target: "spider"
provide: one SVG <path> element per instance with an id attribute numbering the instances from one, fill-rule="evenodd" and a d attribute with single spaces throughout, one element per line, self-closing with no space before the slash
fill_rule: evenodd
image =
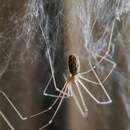
<path id="1" fill-rule="evenodd" d="M 49 121 L 48 122 L 48 123 L 41 127 L 39 130 L 41 130 L 45 128 L 51 124 L 55 117 L 65 98 L 73 98 L 80 112 L 83 117 L 86 117 L 88 113 L 88 109 L 84 99 L 83 95 L 81 91 L 81 86 L 83 90 L 84 89 L 85 93 L 86 91 L 90 97 L 98 104 L 107 104 L 112 102 L 111 98 L 110 97 L 104 87 L 102 83 L 99 80 L 99 83 L 92 81 L 84 77 L 82 73 L 80 73 L 80 64 L 78 56 L 75 54 L 70 54 L 68 58 L 68 67 L 70 75 L 68 79 L 66 80 L 64 85 L 62 89 L 59 94 L 60 95 L 53 95 L 46 92 L 50 83 L 50 81 L 54 78 L 52 77 L 51 77 L 45 89 L 44 90 L 43 94 L 47 96 L 55 97 L 56 98 L 49 108 L 39 113 L 33 115 L 29 118 L 32 118 L 44 113 L 51 110 L 58 101 L 59 100 L 60 100 L 56 109 L 53 115 Z M 100 85 L 102 89 L 106 95 L 108 99 L 108 101 L 104 101 L 102 102 L 96 99 L 94 96 L 87 88 L 83 83 L 81 80 L 81 79 L 86 80 L 84 81 L 89 82 L 95 85 Z M 81 99 L 81 103 L 79 101 L 79 100 L 76 95 L 73 89 L 73 87 L 75 87 L 79 95 L 80 101 Z M 82 103 L 83 108 L 82 106 L 81 108 L 81 104 Z M 93 67 L 92 70 L 93 72 Z"/>
<path id="2" fill-rule="evenodd" d="M 93 100 L 98 104 L 107 104 L 112 102 L 111 98 L 110 97 L 104 87 L 100 80 L 97 80 L 100 82 L 95 82 L 84 77 L 83 75 L 90 72 L 90 70 L 86 72 L 82 73 L 80 73 L 80 64 L 78 56 L 75 54 L 70 54 L 68 58 L 68 67 L 70 74 L 69 78 L 66 81 L 62 89 L 63 90 L 59 90 L 59 95 L 53 95 L 46 92 L 50 83 L 53 78 L 53 76 L 52 75 L 46 86 L 43 93 L 46 96 L 54 97 L 56 98 L 49 108 L 45 110 L 33 115 L 29 117 L 24 117 L 18 110 L 7 96 L 3 91 L 0 91 L 0 92 L 7 100 L 14 109 L 22 121 L 23 120 L 27 120 L 27 119 L 35 117 L 44 113 L 51 110 L 58 101 L 59 100 L 60 100 L 55 112 L 54 113 L 52 117 L 49 122 L 39 129 L 40 130 L 41 130 L 50 125 L 54 119 L 63 101 L 63 99 L 72 97 L 74 100 L 80 112 L 83 117 L 86 117 L 88 112 L 88 109 L 86 104 L 82 93 L 80 89 L 81 89 L 80 86 L 84 89 Z M 93 95 L 87 88 L 83 83 L 81 80 L 82 79 L 87 82 L 91 83 L 95 85 L 100 85 L 106 95 L 108 99 L 108 101 L 102 102 L 97 100 Z M 74 86 L 79 94 L 83 107 L 84 108 L 82 108 L 80 103 L 74 91 L 73 92 L 73 88 Z M 94 67 L 90 64 L 92 71 L 97 75 L 95 71 L 94 72 Z M 56 85 L 55 83 L 54 85 Z"/>
<path id="3" fill-rule="evenodd" d="M 49 108 L 48 108 L 45 110 L 33 115 L 29 117 L 23 116 L 15 106 L 9 98 L 4 92 L 0 90 L 0 94 L 2 94 L 10 104 L 18 115 L 21 120 L 27 120 L 27 119 L 35 117 L 44 113 L 51 110 L 58 101 L 59 100 L 60 100 L 56 109 L 52 117 L 49 122 L 39 129 L 40 130 L 44 129 L 45 128 L 51 124 L 55 117 L 59 109 L 62 104 L 64 99 L 67 98 L 67 99 L 71 97 L 73 98 L 80 112 L 83 117 L 86 117 L 88 112 L 88 109 L 86 104 L 82 93 L 80 89 L 82 88 L 86 92 L 87 92 L 90 97 L 98 104 L 107 104 L 112 102 L 112 101 L 105 88 L 104 87 L 103 83 L 106 81 L 116 66 L 116 64 L 112 61 L 107 58 L 108 53 L 109 55 L 111 43 L 113 31 L 114 29 L 115 21 L 114 19 L 112 26 L 110 37 L 106 53 L 102 56 L 93 52 L 90 51 L 88 47 L 87 50 L 92 57 L 93 55 L 101 59 L 93 66 L 90 60 L 89 61 L 90 68 L 89 70 L 84 72 L 80 72 L 80 64 L 78 56 L 75 54 L 70 54 L 68 58 L 68 67 L 70 75 L 66 81 L 62 89 L 60 90 L 57 86 L 55 79 L 53 66 L 52 65 L 52 60 L 49 51 L 49 49 L 47 49 L 47 52 L 50 66 L 52 75 L 47 84 L 43 92 L 43 93 L 45 96 L 49 96 L 55 98 L 56 98 Z M 100 102 L 102 101 L 97 100 L 94 96 L 87 88 L 81 80 L 81 79 L 87 82 L 91 83 L 95 85 L 99 85 L 101 87 L 108 99 L 108 101 Z M 102 83 L 98 75 L 95 70 L 96 66 L 102 63 L 104 61 L 106 61 L 112 64 L 112 68 L 103 81 Z M 47 89 L 52 79 L 56 90 L 57 91 L 59 92 L 59 95 L 55 95 L 47 93 Z M 92 72 L 95 76 L 98 82 L 93 81 L 88 79 L 84 77 L 84 75 L 90 73 L 88 72 Z M 80 104 L 79 100 L 76 95 L 73 89 L 75 87 L 78 93 L 79 93 L 79 97 L 81 100 L 81 102 Z M 42 34 L 45 38 L 44 33 L 41 27 Z M 1 113 L 3 114 L 2 111 Z"/>

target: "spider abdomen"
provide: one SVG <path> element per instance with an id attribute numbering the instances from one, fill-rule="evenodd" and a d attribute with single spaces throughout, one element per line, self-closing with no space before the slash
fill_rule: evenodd
<path id="1" fill-rule="evenodd" d="M 76 75 L 78 70 L 78 66 L 77 63 L 78 65 L 77 61 L 76 56 L 72 55 L 69 55 L 68 64 L 70 73 L 73 75 Z"/>

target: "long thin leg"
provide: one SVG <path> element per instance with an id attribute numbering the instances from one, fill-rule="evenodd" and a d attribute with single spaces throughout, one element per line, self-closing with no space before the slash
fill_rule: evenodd
<path id="1" fill-rule="evenodd" d="M 112 64 L 112 68 L 111 69 L 103 81 L 104 84 L 105 82 L 111 74 L 115 68 L 116 67 L 116 63 L 111 60 L 107 59 L 109 58 L 104 58 L 104 60 Z M 87 73 L 80 73 L 79 77 L 84 80 L 86 80 L 86 81 L 96 85 L 100 85 L 99 82 L 95 82 L 93 81 L 83 77 L 82 75 Z M 91 64 L 91 71 L 92 69 L 92 68 L 96 68 L 97 65 L 93 67 Z M 101 56 L 97 54 L 96 54 L 98 57 L 103 58 L 103 56 Z"/>
<path id="2" fill-rule="evenodd" d="M 105 78 L 103 82 L 104 83 L 112 72 L 116 65 L 115 63 L 107 58 L 106 58 L 110 51 L 112 41 L 112 37 L 113 33 L 116 20 L 116 18 L 114 18 L 112 25 L 111 34 L 110 32 L 110 37 L 108 45 L 107 50 L 104 55 L 105 56 L 101 56 L 97 54 L 94 55 L 96 55 L 101 57 L 101 59 L 96 65 L 92 66 L 91 64 L 91 69 L 83 73 L 84 74 L 90 72 L 92 70 L 97 78 L 99 82 L 102 87 L 103 87 L 103 89 L 106 94 L 107 96 L 107 94 L 106 90 L 104 90 L 105 88 L 104 89 L 103 85 L 101 85 L 102 84 L 99 78 L 98 77 L 98 76 L 95 71 L 94 68 L 96 68 L 97 64 L 98 66 L 103 60 L 109 61 L 108 62 L 113 64 L 113 66 L 109 73 L 108 74 Z M 118 9 L 120 4 L 120 0 L 119 0 L 117 4 L 117 9 Z M 95 53 L 90 51 L 89 50 L 89 49 L 87 48 L 89 52 L 93 54 Z"/>
<path id="3" fill-rule="evenodd" d="M 20 118 L 22 120 L 27 120 L 27 119 L 35 117 L 44 113 L 52 109 L 52 108 L 56 103 L 61 96 L 62 93 L 60 93 L 58 97 L 57 97 L 49 108 L 45 110 L 33 115 L 29 117 L 24 117 L 19 111 L 8 97 L 4 92 L 0 90 L 0 92 L 5 98 L 13 108 Z M 63 92 L 67 84 L 65 85 L 64 86 L 62 90 Z"/>
<path id="4" fill-rule="evenodd" d="M 14 128 L 5 116 L 0 110 L 0 114 L 3 118 L 10 128 L 12 130 L 16 130 Z"/>
<path id="5" fill-rule="evenodd" d="M 103 81 L 103 83 L 104 83 L 113 71 L 116 66 L 116 63 L 111 60 L 110 60 L 107 58 L 103 59 L 105 60 L 112 64 L 112 68 Z M 102 58 L 103 57 L 97 54 L 98 57 Z"/>
<path id="6" fill-rule="evenodd" d="M 111 102 L 111 100 L 103 102 L 100 101 L 96 99 L 93 95 L 85 86 L 79 79 L 78 81 L 84 89 L 94 101 L 98 104 L 107 104 Z"/>
<path id="7" fill-rule="evenodd" d="M 48 108 L 40 112 L 32 115 L 32 116 L 30 116 L 29 118 L 33 118 L 36 117 L 46 112 L 50 111 L 57 102 L 60 97 L 63 98 L 63 94 L 61 92 L 58 97 L 54 100 L 54 102 L 51 104 L 51 106 Z M 68 84 L 65 85 L 64 86 L 62 90 L 64 92 L 64 89 L 68 86 Z M 64 95 L 66 95 L 64 94 Z M 62 96 L 61 95 L 62 95 Z M 65 96 L 64 97 L 65 97 Z"/>
<path id="8" fill-rule="evenodd" d="M 103 59 L 111 63 L 112 64 L 112 68 L 111 69 L 103 81 L 104 84 L 105 82 L 111 74 L 115 68 L 116 67 L 116 63 L 115 63 L 107 58 L 105 58 Z M 84 77 L 82 75 L 86 74 L 86 72 L 82 73 L 79 73 L 79 77 L 84 80 L 91 83 L 96 85 L 100 85 L 99 82 L 95 82 Z M 92 72 L 92 67 L 93 69 L 96 68 L 97 65 L 93 66 L 91 66 L 91 70 Z M 103 56 L 98 56 L 101 57 Z M 89 70 L 88 73 L 90 72 Z"/>
<path id="9" fill-rule="evenodd" d="M 46 92 L 52 79 L 52 75 L 48 82 L 43 92 L 43 95 L 56 98 L 60 96 L 58 95 L 50 94 Z M 67 81 L 66 80 L 64 85 L 66 85 Z M 68 97 L 68 93 L 67 96 L 65 97 Z M 60 98 L 62 97 L 61 95 Z M 62 90 L 62 92 L 63 92 L 63 91 Z M 66 96 L 66 93 L 65 94 Z"/>
<path id="10" fill-rule="evenodd" d="M 115 23 L 115 19 L 114 18 L 112 25 L 112 27 L 109 41 L 108 45 L 107 50 L 104 55 L 103 57 L 102 55 L 102 58 L 100 60 L 96 65 L 92 66 L 93 67 L 88 70 L 88 71 L 81 73 L 82 74 L 86 74 L 92 71 L 92 69 L 93 68 L 97 68 L 95 67 L 98 65 L 106 58 L 110 51 L 111 43 L 112 39 L 112 35 L 114 30 Z M 88 53 L 89 51 L 91 55 L 91 53 L 95 55 L 97 55 L 93 52 L 91 52 L 87 47 Z"/>
<path id="11" fill-rule="evenodd" d="M 56 89 L 56 91 L 63 93 L 63 91 L 62 91 L 58 88 L 56 84 L 54 70 L 52 61 L 49 50 L 47 43 L 47 40 L 44 33 L 41 25 L 39 25 L 41 30 L 42 35 L 45 40 L 45 43 L 47 47 L 47 53 L 49 61 L 49 63 L 51 71 L 53 81 L 55 89 Z M 66 94 L 67 96 L 67 93 Z"/>
<path id="12" fill-rule="evenodd" d="M 115 24 L 115 20 L 114 18 L 112 25 L 112 27 L 109 41 L 108 45 L 107 50 L 104 55 L 105 56 L 102 56 L 101 60 L 97 63 L 99 64 L 106 58 L 110 51 L 111 46 L 112 38 L 113 33 Z M 91 52 L 90 51 L 90 53 L 91 53 Z M 93 65 L 93 67 L 94 67 L 94 66 Z"/>
<path id="13" fill-rule="evenodd" d="M 88 111 L 86 111 L 84 112 L 76 96 L 72 89 L 72 87 L 70 86 L 73 93 L 73 98 L 80 112 L 83 117 L 86 117 L 88 113 Z"/>
<path id="14" fill-rule="evenodd" d="M 86 81 L 95 85 L 99 85 L 99 83 L 97 82 L 95 82 L 86 78 L 79 73 L 77 76 L 82 79 Z"/>
<path id="15" fill-rule="evenodd" d="M 0 92 L 5 98 L 13 108 L 20 118 L 22 120 L 26 120 L 27 118 L 28 117 L 24 117 L 19 111 L 8 97 L 4 92 L 0 90 Z"/>
<path id="16" fill-rule="evenodd" d="M 115 17 L 112 24 L 112 27 L 109 41 L 106 53 L 104 55 L 101 60 L 100 60 L 98 64 L 100 64 L 103 60 L 104 59 L 106 58 L 110 51 L 112 39 L 112 37 L 115 25 L 116 19 Z M 119 0 L 117 4 L 117 8 L 115 9 L 118 9 L 120 4 L 120 0 Z"/>
<path id="17" fill-rule="evenodd" d="M 83 104 L 83 106 L 86 112 L 87 110 L 88 112 L 88 109 L 85 103 L 82 92 L 81 93 L 80 87 L 77 81 L 75 81 L 76 86 L 78 90 L 81 100 Z"/>
<path id="18" fill-rule="evenodd" d="M 62 103 L 65 96 L 65 94 L 63 94 L 62 98 L 61 98 L 57 108 L 52 117 L 50 121 L 46 124 L 40 128 L 38 129 L 41 130 L 45 128 L 51 124 L 55 117 Z M 67 86 L 66 84 L 64 92 L 66 93 L 67 89 L 68 84 Z"/>
<path id="19" fill-rule="evenodd" d="M 108 103 L 111 103 L 112 101 L 106 90 L 98 76 L 95 70 L 92 68 L 92 70 L 100 85 L 102 89 L 106 95 L 108 99 Z M 89 61 L 89 65 L 92 67 L 91 63 Z"/>
<path id="20" fill-rule="evenodd" d="M 107 58 L 104 58 L 104 60 L 105 60 L 112 64 L 112 68 L 111 69 L 103 81 L 104 84 L 105 82 L 111 74 L 115 68 L 116 67 L 116 63 L 112 61 Z M 80 73 L 79 76 L 80 78 L 86 81 L 96 85 L 100 85 L 99 82 L 95 82 L 84 77 L 82 75 L 86 74 L 86 72 L 84 73 Z M 91 70 L 92 72 L 92 68 L 96 68 L 97 65 L 93 67 L 91 65 Z M 103 57 L 99 55 L 98 55 L 98 57 Z"/>

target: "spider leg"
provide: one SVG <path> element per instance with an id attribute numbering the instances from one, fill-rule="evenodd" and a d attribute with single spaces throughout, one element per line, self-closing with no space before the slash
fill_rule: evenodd
<path id="1" fill-rule="evenodd" d="M 63 94 L 65 93 L 59 89 L 56 84 L 55 78 L 54 69 L 52 65 L 52 62 L 50 54 L 48 49 L 47 51 L 48 53 L 49 62 L 51 70 L 53 82 L 54 84 L 55 90 Z M 67 95 L 67 93 L 64 94 Z"/>
<path id="2" fill-rule="evenodd" d="M 54 85 L 54 86 L 56 90 L 57 91 L 63 94 L 68 95 L 66 94 L 68 93 L 64 92 L 57 87 L 55 79 L 54 70 L 52 65 L 52 61 L 50 55 L 50 53 L 48 52 L 50 64 L 51 71 L 52 73 L 52 77 Z"/>
<path id="3" fill-rule="evenodd" d="M 62 95 L 62 98 L 61 98 L 59 103 L 56 109 L 56 110 L 53 115 L 49 122 L 40 128 L 38 129 L 41 130 L 45 128 L 51 124 L 55 117 L 59 109 L 60 108 L 64 98 L 65 98 L 65 93 L 66 93 L 68 84 L 66 84 L 65 89 L 63 92 L 66 92 Z"/>
<path id="4" fill-rule="evenodd" d="M 106 61 L 112 64 L 112 67 L 108 74 L 106 76 L 104 80 L 103 81 L 104 84 L 105 82 L 111 74 L 115 68 L 116 67 L 116 63 L 111 60 L 107 59 L 109 58 L 104 58 L 103 56 L 96 54 L 98 58 L 99 57 L 102 58 Z M 99 82 L 95 82 L 84 77 L 82 75 L 86 74 L 86 72 L 84 73 L 80 73 L 79 76 L 80 78 L 86 81 L 96 85 L 100 85 Z M 92 72 L 92 68 L 96 68 L 97 65 L 93 66 L 91 66 L 91 70 Z M 100 61 L 100 63 L 101 63 L 101 62 Z"/>
<path id="5" fill-rule="evenodd" d="M 107 75 L 103 81 L 103 83 L 106 81 L 111 74 L 115 68 L 116 67 L 116 63 L 113 61 L 107 58 L 104 58 L 104 60 L 110 63 L 111 65 L 112 63 L 112 67 L 110 71 Z M 103 56 L 96 54 L 98 57 L 103 58 Z"/>
<path id="6" fill-rule="evenodd" d="M 50 111 L 60 98 L 63 98 L 63 94 L 65 99 L 66 98 L 65 95 L 65 93 L 60 93 L 56 98 L 52 104 L 50 105 L 52 106 L 50 106 L 46 109 L 38 113 L 34 114 L 28 118 L 33 118 L 38 116 L 46 112 Z M 65 92 L 66 92 L 65 89 L 68 85 L 68 83 L 67 83 L 63 86 L 62 91 Z"/>
<path id="7" fill-rule="evenodd" d="M 106 95 L 108 99 L 107 103 L 108 102 L 109 103 L 113 102 L 112 101 L 105 88 L 98 76 L 95 70 L 92 68 L 92 70 L 100 85 L 102 89 Z M 91 63 L 89 61 L 90 66 L 92 67 Z"/>
<path id="8" fill-rule="evenodd" d="M 86 74 L 92 71 L 92 69 L 93 68 L 97 68 L 95 67 L 98 65 L 106 58 L 110 51 L 111 46 L 112 42 L 111 44 L 112 39 L 112 35 L 114 30 L 115 23 L 115 19 L 114 18 L 112 25 L 112 27 L 109 40 L 107 50 L 104 55 L 103 57 L 102 55 L 102 58 L 100 60 L 96 65 L 92 66 L 91 70 L 90 68 L 88 71 L 81 73 L 80 72 L 81 75 Z M 96 54 L 88 49 L 90 48 L 87 48 L 88 51 L 91 55 L 91 53 L 94 54 Z"/>
<path id="9" fill-rule="evenodd" d="M 58 88 L 56 84 L 54 70 L 52 61 L 49 50 L 47 43 L 47 40 L 44 32 L 41 25 L 39 25 L 40 27 L 41 32 L 44 39 L 45 39 L 45 43 L 47 47 L 47 53 L 49 61 L 49 63 L 51 71 L 53 81 L 54 85 L 54 86 L 56 90 L 57 91 L 63 94 L 64 94 L 63 91 L 62 91 Z M 67 93 L 66 94 L 67 96 Z"/>
<path id="10" fill-rule="evenodd" d="M 107 50 L 102 58 L 98 63 L 99 64 L 106 58 L 110 51 L 111 46 L 112 42 L 112 37 L 114 29 L 115 24 L 115 20 L 114 18 L 112 25 L 111 34 L 110 32 L 110 37 L 108 45 Z"/>
<path id="11" fill-rule="evenodd" d="M 0 114 L 5 121 L 7 123 L 11 130 L 16 130 L 14 128 L 5 116 L 2 112 L 1 110 L 0 113 Z"/>
<path id="12" fill-rule="evenodd" d="M 22 120 L 27 120 L 27 117 L 24 117 L 15 106 L 6 94 L 6 93 L 0 90 L 0 94 L 2 94 L 12 107 L 17 114 L 20 118 Z"/>
<path id="13" fill-rule="evenodd" d="M 52 75 L 48 82 L 43 92 L 43 95 L 56 98 L 60 96 L 58 95 L 50 94 L 46 92 L 52 79 Z M 67 95 L 66 97 L 68 97 L 68 95 L 66 92 L 65 95 Z M 64 86 L 65 86 L 67 82 L 66 80 Z M 64 91 L 60 90 L 61 91 L 63 92 Z M 62 97 L 61 95 L 60 98 Z"/>
<path id="14" fill-rule="evenodd" d="M 88 109 L 85 103 L 82 92 L 81 93 L 80 87 L 77 81 L 75 81 L 76 86 L 78 90 L 82 103 L 85 110 L 86 111 L 88 111 Z"/>
<path id="15" fill-rule="evenodd" d="M 104 55 L 104 57 L 103 55 L 101 59 L 97 64 L 99 65 L 107 56 L 109 54 L 112 42 L 112 38 L 115 24 L 115 20 L 114 18 L 112 25 L 112 27 L 109 40 L 107 50 Z M 95 53 L 89 51 L 90 53 L 95 54 Z M 97 66 L 95 65 L 92 67 L 95 68 Z M 88 50 L 89 50 L 89 49 L 88 48 Z M 97 55 L 97 54 L 96 53 L 96 55 Z M 92 70 L 92 69 L 91 68 L 91 70 Z"/>
<path id="16" fill-rule="evenodd" d="M 62 94 L 61 92 L 59 95 L 58 97 L 57 95 L 57 97 L 49 108 L 45 110 L 33 115 L 29 117 L 24 117 L 15 106 L 6 94 L 5 92 L 4 94 L 4 92 L 0 90 L 0 94 L 2 94 L 12 107 L 16 113 L 17 113 L 21 120 L 27 120 L 27 119 L 35 117 L 44 113 L 52 109 L 53 106 L 55 105 L 59 98 L 64 97 L 60 95 Z M 63 88 L 62 90 L 64 93 L 65 86 L 68 84 L 66 83 Z"/>
<path id="17" fill-rule="evenodd" d="M 93 96 L 93 94 L 86 88 L 85 85 L 78 79 L 77 80 L 81 85 L 83 88 L 89 95 L 98 104 L 108 104 L 108 103 L 111 103 L 111 100 L 110 97 L 108 98 L 109 99 L 109 101 L 102 102 L 98 100 Z M 107 94 L 108 95 L 108 94 Z M 108 97 L 108 96 L 107 97 Z"/>
<path id="18" fill-rule="evenodd" d="M 88 71 L 81 73 L 80 74 L 80 78 L 86 80 L 88 82 L 92 83 L 96 85 L 100 85 L 99 82 L 95 82 L 91 80 L 89 80 L 83 77 L 82 75 L 86 74 L 92 71 L 93 71 L 94 67 L 95 69 L 97 65 L 101 64 L 103 60 L 105 60 L 110 63 L 112 64 L 112 68 L 108 74 L 105 78 L 103 82 L 104 83 L 108 78 L 113 71 L 116 66 L 115 62 L 112 61 L 107 58 L 108 53 L 109 55 L 111 45 L 113 30 L 114 32 L 115 20 L 114 18 L 112 25 L 111 34 L 110 32 L 110 37 L 108 45 L 107 50 L 104 55 L 105 56 L 98 55 L 100 54 L 96 54 L 93 52 L 91 52 L 87 47 L 88 51 L 89 52 L 95 55 L 96 55 L 96 56 L 101 58 L 99 62 L 95 65 L 93 67 L 91 64 L 91 69 L 88 70 Z"/>
<path id="19" fill-rule="evenodd" d="M 72 86 L 70 86 L 70 88 L 73 94 L 73 98 L 80 112 L 83 117 L 86 117 L 88 113 L 88 111 L 86 111 L 84 112 L 75 94 L 73 90 L 72 91 Z"/>
<path id="20" fill-rule="evenodd" d="M 79 73 L 78 76 L 80 78 L 90 83 L 97 85 L 99 85 L 99 83 L 97 82 L 95 82 L 86 78 Z"/>
<path id="21" fill-rule="evenodd" d="M 108 74 L 106 76 L 104 80 L 103 81 L 104 84 L 105 82 L 109 77 L 115 68 L 116 67 L 116 63 L 112 61 L 107 58 L 104 58 L 104 60 L 105 60 L 112 64 L 112 67 Z M 84 73 L 80 73 L 79 76 L 80 78 L 86 81 L 96 85 L 100 85 L 99 82 L 95 82 L 86 78 L 82 76 L 83 74 Z M 95 66 L 91 66 L 91 68 L 96 68 L 96 64 Z M 99 55 L 97 56 L 102 58 L 102 56 Z M 92 72 L 92 69 L 91 70 Z"/>

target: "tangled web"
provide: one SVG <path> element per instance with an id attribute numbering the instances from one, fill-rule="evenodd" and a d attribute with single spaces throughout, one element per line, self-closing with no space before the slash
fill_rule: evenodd
<path id="1" fill-rule="evenodd" d="M 64 42 L 64 34 L 67 33 L 67 30 L 71 29 L 71 24 L 74 24 L 74 22 L 66 23 L 64 21 L 65 16 L 64 13 L 64 1 L 62 0 L 58 1 L 58 0 L 53 1 L 49 0 L 29 0 L 22 7 L 18 13 L 14 13 L 9 16 L 10 23 L 0 34 L 0 83 L 3 85 L 0 88 L 0 96 L 2 97 L 0 102 L 7 102 L 18 116 L 19 119 L 25 121 L 35 117 L 37 117 L 44 113 L 49 111 L 61 97 L 67 98 L 72 96 L 73 94 L 72 90 L 68 90 L 70 95 L 66 97 L 66 92 L 62 91 L 62 86 L 64 86 L 64 83 L 68 74 L 67 72 L 68 68 L 67 63 L 63 60 L 67 59 L 64 57 L 65 51 L 62 47 L 67 45 Z M 117 43 L 115 39 L 116 35 L 116 28 L 118 23 L 122 20 L 123 16 L 128 14 L 130 11 L 130 2 L 127 0 L 115 0 L 114 2 L 110 0 L 89 0 L 85 1 L 81 0 L 80 4 L 75 2 L 73 4 L 70 15 L 74 16 L 79 19 L 79 24 L 80 36 L 83 45 L 79 45 L 76 51 L 79 56 L 80 71 L 81 69 L 80 76 L 81 80 L 79 82 L 84 88 L 84 84 L 88 86 L 101 86 L 102 92 L 97 94 L 93 88 L 92 93 L 88 88 L 87 92 L 98 104 L 104 104 L 97 101 L 103 98 L 104 103 L 107 97 L 111 103 L 111 99 L 104 86 L 116 66 L 116 62 L 114 61 L 115 47 Z M 39 112 L 36 111 L 28 113 L 21 110 L 19 103 L 17 101 L 13 102 L 8 93 L 15 93 L 15 90 L 19 88 L 15 86 L 16 87 L 10 87 L 9 82 L 15 82 L 14 79 L 20 81 L 21 77 L 17 77 L 17 73 L 18 75 L 22 75 L 22 80 L 28 83 L 27 79 L 33 81 L 30 70 L 28 77 L 24 77 L 27 73 L 25 72 L 29 69 L 32 69 L 36 65 L 44 67 L 38 71 L 43 71 L 39 74 L 40 79 L 38 79 L 33 87 L 41 97 L 38 97 L 42 100 L 43 94 L 47 96 L 56 98 L 49 108 L 43 111 Z M 0 107 L 0 114 L 5 121 L 12 130 L 15 130 L 15 125 L 12 125 L 6 115 L 2 108 L 4 107 L 3 103 Z M 57 113 L 58 109 L 56 109 L 54 114 L 50 120 L 44 126 L 39 129 L 40 130 L 46 127 L 50 124 Z M 45 94 L 50 85 L 54 87 L 56 95 L 51 88 L 51 94 Z M 80 46 L 83 46 L 84 50 L 84 54 L 82 55 Z M 8 79 L 8 83 L 6 84 L 2 82 Z M 82 114 L 81 106 L 78 104 L 81 114 Z M 83 99 L 81 94 L 81 99 L 84 105 Z M 86 65 L 83 68 L 82 62 Z M 30 88 L 24 89 L 30 91 Z M 83 82 L 87 81 L 88 84 Z M 20 87 L 21 91 L 23 86 Z M 9 78 L 11 75 L 13 78 Z M 30 76 L 32 78 L 27 78 Z M 85 105 L 83 106 L 87 109 Z M 105 95 L 103 96 L 104 91 Z"/>

